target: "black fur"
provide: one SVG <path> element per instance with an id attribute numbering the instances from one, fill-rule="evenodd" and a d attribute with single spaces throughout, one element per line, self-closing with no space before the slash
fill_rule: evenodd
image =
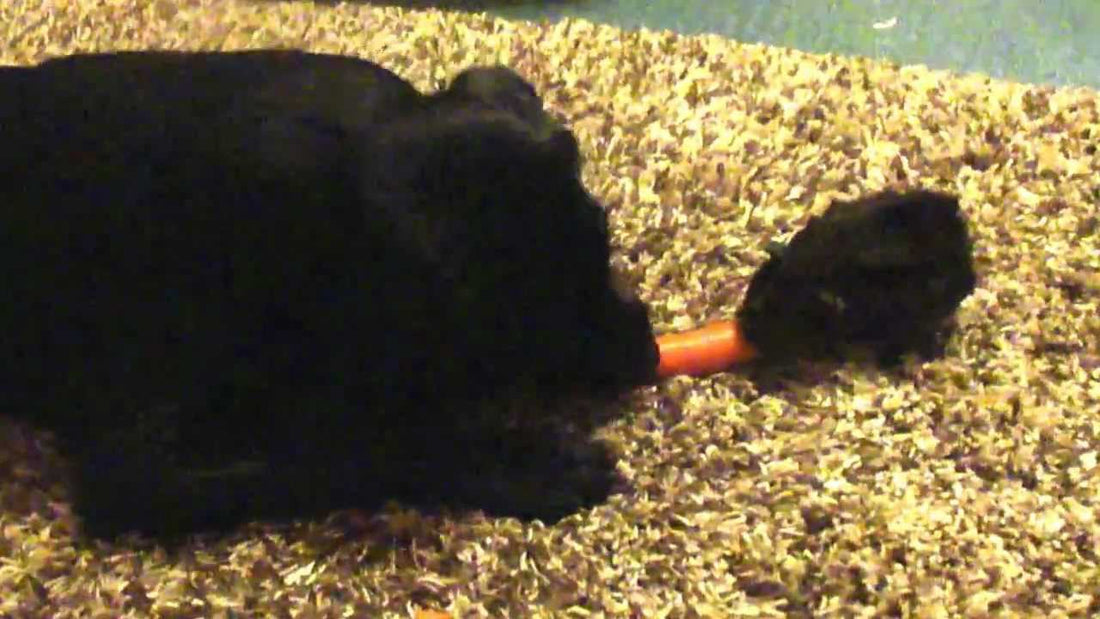
<path id="1" fill-rule="evenodd" d="M 60 58 L 33 67 L 0 69 L 0 406 L 58 432 L 74 462 L 77 509 L 88 532 L 103 536 L 131 530 L 175 534 L 407 494 L 434 502 L 455 494 L 458 502 L 518 515 L 556 517 L 607 494 L 610 456 L 577 456 L 550 441 L 507 444 L 504 429 L 463 431 L 462 417 L 477 401 L 528 385 L 548 394 L 630 386 L 652 380 L 657 354 L 645 306 L 612 285 L 606 215 L 579 181 L 579 155 L 574 135 L 547 114 L 532 86 L 506 68 L 469 68 L 444 91 L 426 96 L 375 63 L 285 50 L 226 53 L 135 52 Z M 574 492 L 563 479 L 531 480 L 541 466 L 601 468 L 596 480 Z M 474 485 L 470 479 L 492 477 L 505 466 L 521 469 L 522 482 Z"/>
<path id="2" fill-rule="evenodd" d="M 765 356 L 764 362 L 784 363 L 794 359 L 837 358 L 854 348 L 870 350 L 876 361 L 888 365 L 896 363 L 906 354 L 914 351 L 926 357 L 936 357 L 953 329 L 952 318 L 959 304 L 974 290 L 976 279 L 972 256 L 972 244 L 957 197 L 933 191 L 916 190 L 902 193 L 886 191 L 848 202 L 834 202 L 822 216 L 812 218 L 786 245 L 772 244 L 769 259 L 754 275 L 737 316 L 747 336 Z"/>

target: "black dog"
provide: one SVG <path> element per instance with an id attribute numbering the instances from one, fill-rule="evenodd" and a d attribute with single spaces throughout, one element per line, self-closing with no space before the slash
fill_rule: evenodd
<path id="1" fill-rule="evenodd" d="M 606 456 L 598 456 L 596 479 L 571 490 L 563 480 L 537 481 L 536 464 L 569 467 L 567 449 L 532 438 L 505 448 L 505 431 L 461 431 L 463 412 L 485 398 L 525 386 L 550 394 L 631 387 L 652 380 L 658 354 L 644 305 L 612 283 L 606 214 L 579 181 L 580 158 L 574 135 L 548 114 L 531 86 L 507 68 L 468 68 L 444 91 L 426 96 L 375 63 L 285 50 L 227 53 L 145 52 L 73 56 L 0 72 L 0 406 L 57 432 L 73 459 L 76 507 L 86 532 L 102 537 L 130 530 L 169 534 L 230 526 L 251 518 L 299 514 L 387 497 L 459 502 L 499 512 L 553 518 L 606 495 L 611 474 Z M 505 482 L 480 486 L 469 481 L 502 466 L 521 468 L 526 500 Z"/>

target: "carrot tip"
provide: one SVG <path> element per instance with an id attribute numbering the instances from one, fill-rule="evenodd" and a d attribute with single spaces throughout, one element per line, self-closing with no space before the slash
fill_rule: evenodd
<path id="1" fill-rule="evenodd" d="M 658 375 L 663 378 L 678 375 L 705 375 L 724 371 L 734 365 L 748 361 L 757 356 L 757 351 L 744 337 L 738 324 L 733 320 L 715 322 L 696 329 L 678 333 L 669 333 L 658 336 L 657 341 L 660 357 Z"/>

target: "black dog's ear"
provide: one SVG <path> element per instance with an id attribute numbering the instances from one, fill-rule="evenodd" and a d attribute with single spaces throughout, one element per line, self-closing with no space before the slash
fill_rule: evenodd
<path id="1" fill-rule="evenodd" d="M 492 106 L 526 112 L 520 115 L 526 118 L 531 114 L 543 111 L 543 105 L 534 86 L 514 71 L 502 65 L 495 66 L 477 66 L 466 69 L 457 75 L 446 90 L 440 96 L 451 97 L 460 96 L 479 100 Z"/>
<path id="2" fill-rule="evenodd" d="M 582 191 L 578 177 L 579 155 L 576 139 L 566 130 L 542 133 L 511 113 L 461 109 L 454 112 L 436 110 L 390 126 L 372 140 L 372 153 L 361 176 L 362 190 L 392 224 L 393 240 L 417 251 L 429 262 L 440 265 L 460 259 L 471 250 L 504 251 L 558 216 L 569 220 L 568 205 L 577 199 L 571 194 Z"/>
<path id="3" fill-rule="evenodd" d="M 368 194 L 378 197 L 393 224 L 396 241 L 415 249 L 444 276 L 466 260 L 521 259 L 540 252 L 529 245 L 568 240 L 567 228 L 586 225 L 588 197 L 580 183 L 581 154 L 573 133 L 546 111 L 534 87 L 511 69 L 500 66 L 476 66 L 459 73 L 447 88 L 431 96 L 421 108 L 411 111 L 399 122 L 388 123 L 382 132 L 373 136 L 367 159 L 371 170 L 363 176 Z"/>
<path id="4" fill-rule="evenodd" d="M 534 86 L 510 69 L 503 66 L 476 66 L 467 69 L 458 74 L 447 88 L 436 95 L 436 99 L 446 105 L 455 105 L 464 106 L 477 105 L 485 108 L 514 114 L 533 128 L 559 124 L 546 113 L 543 102 L 539 97 Z"/>
<path id="5" fill-rule="evenodd" d="M 524 131 L 537 141 L 548 145 L 555 154 L 567 160 L 575 167 L 579 166 L 579 154 L 574 136 L 567 129 L 562 121 L 547 111 L 534 86 L 513 70 L 504 66 L 477 66 L 466 69 L 457 75 L 448 87 L 433 97 L 433 103 L 438 109 L 474 111 L 485 113 L 500 113 L 512 116 L 524 125 Z"/>

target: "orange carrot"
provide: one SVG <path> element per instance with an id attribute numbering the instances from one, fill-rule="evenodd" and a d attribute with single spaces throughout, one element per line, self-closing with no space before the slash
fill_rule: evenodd
<path id="1" fill-rule="evenodd" d="M 699 328 L 683 332 L 663 334 L 657 337 L 660 358 L 658 373 L 662 378 L 678 375 L 705 375 L 723 371 L 736 364 L 748 361 L 757 356 L 757 351 L 744 337 L 738 324 L 730 319 L 712 323 Z"/>

